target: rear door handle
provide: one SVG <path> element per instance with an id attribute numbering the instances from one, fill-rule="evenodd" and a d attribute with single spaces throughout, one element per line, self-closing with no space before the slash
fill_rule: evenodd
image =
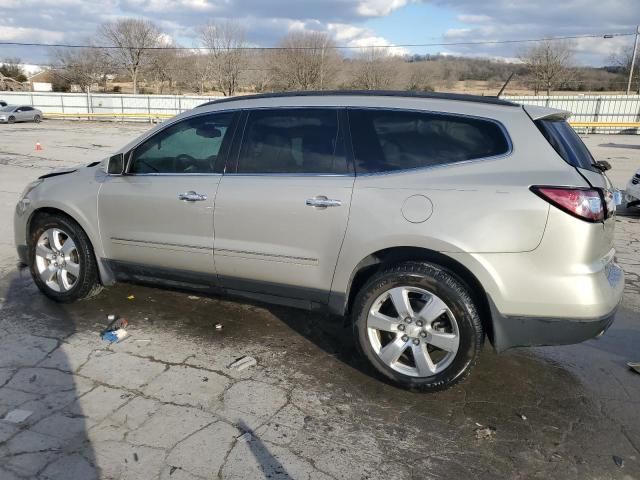
<path id="1" fill-rule="evenodd" d="M 189 192 L 182 193 L 178 195 L 178 199 L 187 202 L 203 201 L 207 200 L 207 195 L 203 194 L 199 194 L 194 191 L 187 191 Z"/>
<path id="2" fill-rule="evenodd" d="M 342 205 L 342 201 L 335 199 L 329 199 L 325 196 L 318 196 L 306 200 L 305 205 L 323 209 L 329 207 L 338 207 Z"/>

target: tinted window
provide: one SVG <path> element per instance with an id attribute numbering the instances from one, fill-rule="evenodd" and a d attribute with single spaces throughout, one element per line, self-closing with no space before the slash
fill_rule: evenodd
<path id="1" fill-rule="evenodd" d="M 539 120 L 535 122 L 541 132 L 556 151 L 566 162 L 575 167 L 591 170 L 597 172 L 601 172 L 598 168 L 594 166 L 595 162 L 590 152 L 577 134 L 569 124 L 563 120 Z"/>
<path id="2" fill-rule="evenodd" d="M 374 110 L 349 110 L 350 127 L 356 160 L 356 172 L 363 173 L 390 171 L 426 167 L 505 154 L 509 149 L 508 142 L 501 128 L 495 122 L 467 117 L 417 112 Z"/>
<path id="3" fill-rule="evenodd" d="M 31 107 L 21 107 L 21 111 L 25 112 L 29 111 L 33 111 L 33 108 Z"/>
<path id="4" fill-rule="evenodd" d="M 223 113 L 195 117 L 177 123 L 161 131 L 143 143 L 134 150 L 130 169 L 130 173 L 210 173 L 214 171 L 214 167 L 224 139 L 233 119 L 233 113 Z"/>
<path id="5" fill-rule="evenodd" d="M 279 109 L 275 110 L 258 110 L 250 113 L 246 125 L 238 162 L 237 173 L 301 173 L 342 174 L 348 171 L 344 150 L 343 141 L 339 126 L 338 111 L 333 109 Z"/>

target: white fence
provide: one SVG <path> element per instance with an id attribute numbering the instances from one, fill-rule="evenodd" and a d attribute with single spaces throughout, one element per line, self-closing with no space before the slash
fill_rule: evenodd
<path id="1" fill-rule="evenodd" d="M 77 118 L 100 117 L 142 121 L 150 121 L 169 117 L 219 97 L 164 95 L 138 95 L 63 93 L 39 92 L 0 92 L 0 98 L 10 103 L 32 105 L 42 110 L 47 117 Z M 640 95 L 567 95 L 565 96 L 503 96 L 508 100 L 523 104 L 546 106 L 570 111 L 573 115 L 570 120 L 576 128 L 583 131 L 609 133 L 640 133 Z"/>
<path id="2" fill-rule="evenodd" d="M 189 96 L 171 95 L 138 95 L 67 93 L 35 92 L 0 92 L 0 98 L 11 104 L 20 104 L 31 105 L 43 111 L 46 117 L 78 118 L 82 117 L 86 118 L 90 113 L 94 117 L 120 118 L 140 121 L 166 118 L 190 109 L 208 101 L 214 100 L 222 97 Z"/>
<path id="3" fill-rule="evenodd" d="M 572 115 L 570 121 L 577 129 L 594 133 L 640 133 L 640 95 L 565 95 L 561 96 L 503 96 L 502 98 L 516 103 L 549 107 L 570 111 Z M 585 123 L 594 124 L 589 126 L 581 126 Z M 611 127 L 601 124 L 613 124 Z"/>

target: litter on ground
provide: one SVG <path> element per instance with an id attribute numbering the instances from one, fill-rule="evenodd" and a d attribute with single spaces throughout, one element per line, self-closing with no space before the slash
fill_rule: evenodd
<path id="1" fill-rule="evenodd" d="M 491 439 L 495 436 L 496 432 L 496 428 L 489 426 L 481 428 L 478 428 L 474 430 L 476 438 L 476 439 L 480 440 L 485 439 Z"/>
<path id="2" fill-rule="evenodd" d="M 244 370 L 257 364 L 257 362 L 255 358 L 249 356 L 245 356 L 238 359 L 231 364 L 228 368 L 240 371 Z"/>
<path id="3" fill-rule="evenodd" d="M 5 421 L 11 423 L 17 424 L 22 422 L 32 415 L 32 411 L 16 409 L 7 413 L 3 419 Z"/>
<path id="4" fill-rule="evenodd" d="M 631 369 L 640 374 L 640 362 L 628 362 L 627 364 Z"/>
<path id="5" fill-rule="evenodd" d="M 241 442 L 247 442 L 251 441 L 252 437 L 251 433 L 247 432 L 237 438 L 238 441 Z"/>
<path id="6" fill-rule="evenodd" d="M 110 322 L 109 326 L 101 332 L 101 336 L 102 340 L 110 343 L 119 342 L 126 338 L 128 334 L 125 329 L 129 324 L 128 320 L 124 318 L 119 318 L 117 315 L 111 314 L 106 317 Z"/>

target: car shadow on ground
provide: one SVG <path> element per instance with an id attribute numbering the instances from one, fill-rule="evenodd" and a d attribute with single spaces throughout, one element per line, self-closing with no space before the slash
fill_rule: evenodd
<path id="1" fill-rule="evenodd" d="M 636 150 L 640 149 L 640 145 L 626 144 L 622 144 L 610 142 L 608 143 L 604 143 L 597 145 L 600 147 L 620 148 L 623 149 L 632 149 Z"/>
<path id="2" fill-rule="evenodd" d="M 87 435 L 87 419 L 77 398 L 91 391 L 94 386 L 84 382 L 77 383 L 71 373 L 74 368 L 61 344 L 77 332 L 75 321 L 64 306 L 55 304 L 37 293 L 30 285 L 31 281 L 28 271 L 9 273 L 0 283 L 0 479 L 14 479 L 14 473 L 23 478 L 69 479 L 73 478 L 92 479 L 99 478 L 94 452 Z"/>

